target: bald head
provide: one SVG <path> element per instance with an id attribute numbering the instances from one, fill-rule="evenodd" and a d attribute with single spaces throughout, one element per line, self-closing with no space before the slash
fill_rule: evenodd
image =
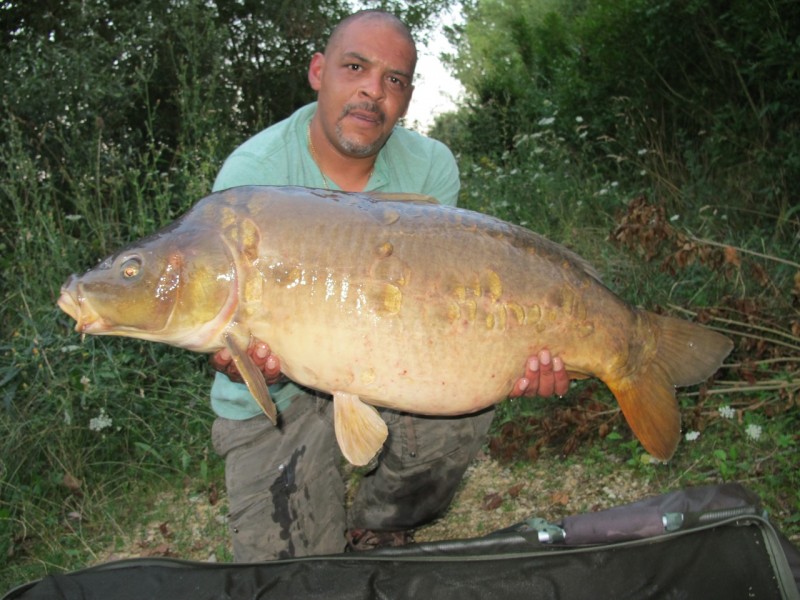
<path id="1" fill-rule="evenodd" d="M 405 39 L 413 50 L 414 63 L 411 67 L 416 67 L 416 61 L 417 55 L 415 42 L 408 27 L 396 16 L 387 12 L 375 9 L 369 9 L 354 13 L 341 21 L 334 29 L 331 34 L 325 49 L 325 54 L 341 43 L 346 38 L 348 30 L 356 24 L 368 26 L 372 24 L 379 24 L 390 27 L 393 29 Z"/>

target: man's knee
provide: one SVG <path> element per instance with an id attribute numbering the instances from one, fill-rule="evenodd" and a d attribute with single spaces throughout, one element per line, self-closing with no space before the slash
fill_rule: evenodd
<path id="1" fill-rule="evenodd" d="M 389 445 L 376 470 L 362 480 L 351 510 L 349 523 L 351 527 L 381 530 L 397 530 L 414 528 L 438 518 L 445 512 L 452 500 L 467 468 L 482 446 L 493 415 L 493 410 L 468 417 L 455 419 L 427 419 L 398 414 L 390 427 L 390 440 Z"/>

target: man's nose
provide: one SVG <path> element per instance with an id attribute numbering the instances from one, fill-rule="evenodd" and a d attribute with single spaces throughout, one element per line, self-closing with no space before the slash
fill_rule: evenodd
<path id="1" fill-rule="evenodd" d="M 359 90 L 360 94 L 364 95 L 375 101 L 385 98 L 385 79 L 382 74 L 371 74 L 363 80 Z"/>

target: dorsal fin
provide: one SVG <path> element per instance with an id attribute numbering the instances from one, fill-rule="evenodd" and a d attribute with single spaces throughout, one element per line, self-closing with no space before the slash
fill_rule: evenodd
<path id="1" fill-rule="evenodd" d="M 367 192 L 366 195 L 375 201 L 384 202 L 405 202 L 431 204 L 441 204 L 438 200 L 432 196 L 422 194 L 408 193 Z"/>

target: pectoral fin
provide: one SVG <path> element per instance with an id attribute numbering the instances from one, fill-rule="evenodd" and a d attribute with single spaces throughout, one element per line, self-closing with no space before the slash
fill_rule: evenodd
<path id="1" fill-rule="evenodd" d="M 333 392 L 335 435 L 344 456 L 352 464 L 358 466 L 366 465 L 380 450 L 388 435 L 388 428 L 377 410 L 373 407 L 361 401 L 357 395 L 343 392 Z"/>
<path id="2" fill-rule="evenodd" d="M 265 414 L 275 426 L 277 424 L 277 409 L 271 397 L 263 374 L 249 356 L 246 351 L 239 346 L 232 336 L 226 334 L 224 337 L 226 345 L 239 372 L 251 393 Z"/>

